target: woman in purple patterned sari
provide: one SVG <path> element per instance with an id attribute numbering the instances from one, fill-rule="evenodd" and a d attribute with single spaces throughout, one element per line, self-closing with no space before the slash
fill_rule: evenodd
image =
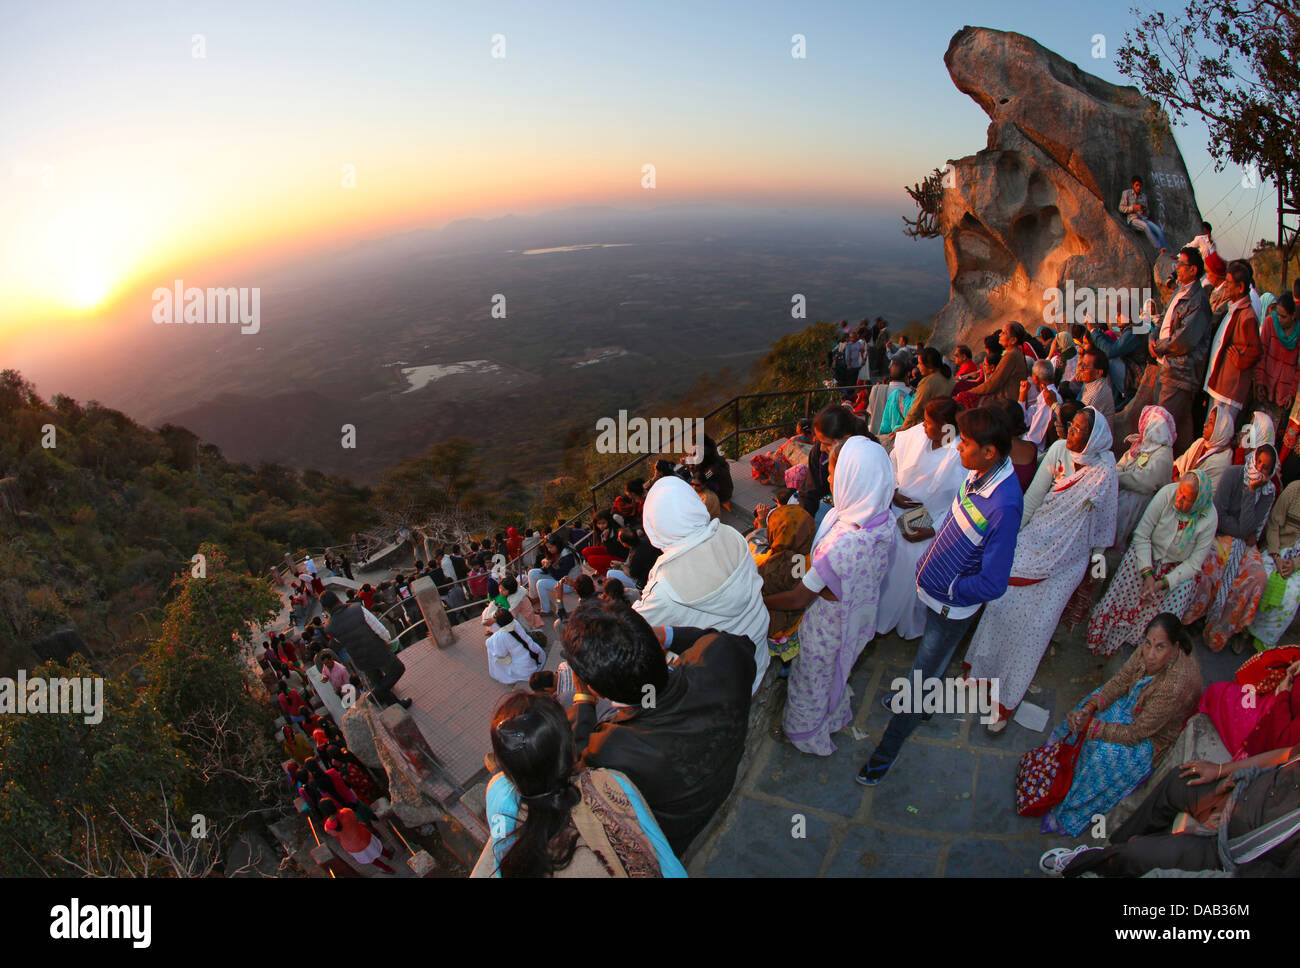
<path id="1" fill-rule="evenodd" d="M 800 629 L 800 651 L 791 668 L 783 726 L 788 739 L 803 752 L 829 757 L 837 748 L 830 737 L 852 721 L 847 678 L 865 645 L 875 636 L 879 595 L 897 529 L 889 509 L 895 488 L 892 464 L 882 446 L 865 437 L 848 437 L 832 459 L 830 474 L 834 509 L 824 518 L 814 539 L 811 566 L 795 589 L 764 597 L 769 609 L 806 609 Z"/>

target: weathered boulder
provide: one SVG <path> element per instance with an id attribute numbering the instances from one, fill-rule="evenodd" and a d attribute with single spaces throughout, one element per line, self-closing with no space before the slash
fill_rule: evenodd
<path id="1" fill-rule="evenodd" d="M 1021 34 L 967 26 L 953 36 L 944 59 L 955 86 L 976 101 L 991 118 L 986 149 L 951 163 L 938 220 L 951 281 L 950 300 L 936 318 L 933 342 L 945 350 L 962 341 L 977 351 L 983 336 L 1010 321 L 1020 321 L 1030 332 L 1043 323 L 1081 321 L 1084 293 L 1118 289 L 1161 298 L 1152 280 L 1156 253 L 1144 234 L 1128 227 L 1117 206 L 1134 173 L 1142 176 L 1154 217 L 1174 250 L 1199 234 L 1201 219 L 1187 171 L 1175 141 L 1152 124 L 1154 105 L 1133 87 L 1120 87 L 1096 77 Z M 1090 310 L 1095 319 L 1110 319 L 1105 303 Z M 1054 297 L 1052 292 L 1076 294 L 1074 300 Z"/>

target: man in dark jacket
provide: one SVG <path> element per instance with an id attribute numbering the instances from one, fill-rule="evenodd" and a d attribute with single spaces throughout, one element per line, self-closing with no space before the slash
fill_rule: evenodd
<path id="1" fill-rule="evenodd" d="M 1159 365 L 1160 389 L 1158 403 L 1174 417 L 1177 433 L 1174 449 L 1175 456 L 1181 455 L 1196 437 L 1192 421 L 1193 396 L 1201 387 L 1208 350 L 1208 337 L 1211 320 L 1209 298 L 1200 282 L 1204 267 L 1200 250 L 1189 246 L 1179 251 L 1176 270 L 1179 287 L 1169 303 L 1160 326 L 1150 337 L 1151 354 Z"/>
<path id="2" fill-rule="evenodd" d="M 637 613 L 624 604 L 596 600 L 575 611 L 564 633 L 564 648 L 575 677 L 575 697 L 568 714 L 584 766 L 620 770 L 639 788 L 673 849 L 680 857 L 730 793 L 744 749 L 750 702 L 750 689 L 756 671 L 753 642 L 733 634 L 689 628 L 654 629 Z M 624 705 L 598 725 L 595 705 L 601 695 Z M 680 659 L 669 667 L 660 636 Z"/>
<path id="3" fill-rule="evenodd" d="M 405 672 L 405 665 L 390 650 L 386 631 L 378 619 L 359 602 L 344 604 L 332 590 L 321 595 L 321 604 L 330 615 L 325 631 L 345 649 L 349 657 L 370 683 L 375 699 L 385 707 L 397 702 L 404 708 L 410 708 L 412 699 L 396 700 L 391 690 Z"/>

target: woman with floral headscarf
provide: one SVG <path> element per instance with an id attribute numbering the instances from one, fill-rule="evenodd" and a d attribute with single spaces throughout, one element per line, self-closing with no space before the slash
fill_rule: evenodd
<path id="1" fill-rule="evenodd" d="M 764 584 L 762 590 L 765 596 L 789 590 L 799 583 L 808 566 L 815 529 L 813 518 L 797 504 L 777 507 L 767 518 L 768 550 L 754 555 L 754 560 Z M 792 661 L 799 651 L 798 627 L 803 616 L 802 610 L 771 610 L 767 635 L 770 651 L 784 662 Z"/>
<path id="2" fill-rule="evenodd" d="M 1207 417 L 1202 437 L 1194 441 L 1174 463 L 1174 479 L 1178 480 L 1188 473 L 1199 469 L 1207 473 L 1213 486 L 1217 487 L 1222 476 L 1232 464 L 1234 444 L 1234 420 L 1227 408 L 1213 407 Z"/>
<path id="3" fill-rule="evenodd" d="M 1074 416 L 1067 438 L 1050 446 L 1024 499 L 1024 510 L 1007 592 L 986 605 L 966 658 L 970 678 L 998 682 L 999 717 L 988 729 L 999 733 L 1027 691 L 1068 601 L 1086 575 L 1095 553 L 1110 546 L 1114 540 L 1118 485 L 1109 426 L 1101 412 L 1089 407 Z"/>
<path id="4" fill-rule="evenodd" d="M 1157 491 L 1136 527 L 1129 549 L 1104 596 L 1093 610 L 1086 639 L 1091 652 L 1109 657 L 1122 645 L 1139 642 L 1149 621 L 1160 612 L 1184 613 L 1195 592 L 1195 578 L 1213 544 L 1218 520 L 1210 477 L 1199 469 Z"/>
<path id="5" fill-rule="evenodd" d="M 1271 445 L 1266 444 L 1252 451 L 1244 467 L 1235 467 L 1226 473 L 1214 497 L 1220 535 L 1196 578 L 1196 594 L 1182 618 L 1187 624 L 1205 615 L 1204 642 L 1215 652 L 1221 651 L 1232 637 L 1243 630 L 1253 621 L 1268 579 L 1268 573 L 1258 547 L 1258 538 L 1266 523 L 1273 503 L 1274 491 L 1270 478 L 1276 467 L 1276 452 Z M 1232 651 L 1243 652 L 1243 643 L 1235 642 Z"/>
<path id="6" fill-rule="evenodd" d="M 889 508 L 895 491 L 893 467 L 882 446 L 864 437 L 849 437 L 836 453 L 830 472 L 834 508 L 821 523 L 814 538 L 811 567 L 793 590 L 764 597 L 769 610 L 806 609 L 800 628 L 800 650 L 791 668 L 783 726 L 788 739 L 802 752 L 829 757 L 837 749 L 830 736 L 853 721 L 847 679 L 861 651 L 875 635 L 880 590 L 897 530 Z"/>
<path id="7" fill-rule="evenodd" d="M 1149 405 L 1142 410 L 1137 433 L 1126 438 L 1130 446 L 1117 463 L 1119 486 L 1116 538 L 1116 546 L 1125 546 L 1153 494 L 1169 482 L 1174 464 L 1173 443 L 1177 432 L 1173 416 L 1161 406 Z"/>

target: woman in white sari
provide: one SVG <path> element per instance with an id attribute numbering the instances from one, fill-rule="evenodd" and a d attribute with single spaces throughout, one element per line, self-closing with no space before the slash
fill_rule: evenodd
<path id="1" fill-rule="evenodd" d="M 848 437 L 835 456 L 830 475 L 835 506 L 819 527 L 813 543 L 812 566 L 796 588 L 766 596 L 766 605 L 775 610 L 806 608 L 800 630 L 800 650 L 791 667 L 783 725 L 787 737 L 802 752 L 823 756 L 833 755 L 836 747 L 830 736 L 853 721 L 847 680 L 862 649 L 875 635 L 878 598 L 897 529 L 889 510 L 894 488 L 892 466 L 883 448 L 866 437 Z"/>
<path id="2" fill-rule="evenodd" d="M 957 447 L 959 437 L 956 427 L 957 405 L 950 397 L 941 397 L 930 401 L 925 408 L 923 423 L 897 434 L 890 455 L 894 470 L 896 488 L 891 509 L 895 520 L 913 508 L 924 507 L 932 520 L 931 527 L 917 531 L 910 537 L 902 533 L 894 543 L 880 596 L 877 623 L 877 635 L 895 631 L 904 639 L 916 639 L 924 632 L 926 608 L 917 595 L 916 567 L 944 520 L 967 472 L 962 465 Z"/>
<path id="3" fill-rule="evenodd" d="M 1007 592 L 986 606 L 966 658 L 970 678 L 997 683 L 1000 718 L 988 728 L 993 732 L 1001 731 L 1027 691 L 1065 608 L 1096 555 L 1114 542 L 1118 496 L 1118 480 L 1108 422 L 1100 412 L 1090 406 L 1073 417 L 1066 441 L 1057 441 L 1048 450 L 1025 497 L 1023 515 Z"/>
<path id="4" fill-rule="evenodd" d="M 1143 408 L 1137 433 L 1125 439 L 1131 445 L 1117 463 L 1119 491 L 1116 536 L 1116 546 L 1125 547 L 1152 496 L 1170 482 L 1174 464 L 1173 443 L 1176 433 L 1176 427 L 1172 415 L 1162 407 L 1150 405 Z"/>
<path id="5" fill-rule="evenodd" d="M 651 569 L 640 599 L 632 607 L 653 626 L 711 628 L 748 637 L 754 644 L 757 667 L 753 690 L 761 683 L 770 659 L 766 636 L 770 617 L 762 598 L 762 581 L 744 537 L 732 527 L 710 518 L 707 508 L 689 484 L 671 475 L 657 480 L 648 492 L 643 512 L 643 525 L 650 543 L 663 552 Z"/>

